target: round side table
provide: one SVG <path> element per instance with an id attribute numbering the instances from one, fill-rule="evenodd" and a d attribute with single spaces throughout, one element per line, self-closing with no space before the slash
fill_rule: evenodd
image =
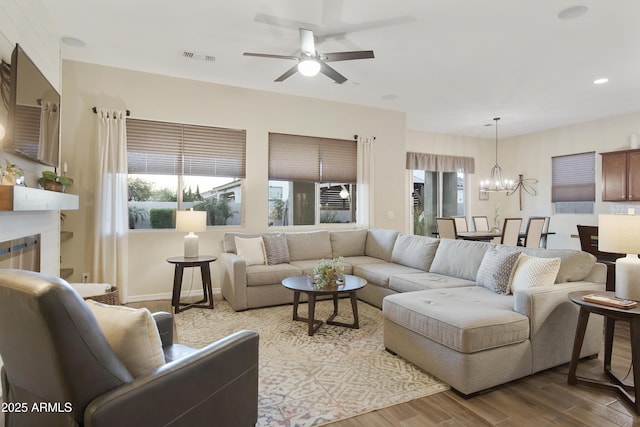
<path id="1" fill-rule="evenodd" d="M 175 265 L 172 299 L 172 305 L 176 314 L 177 313 L 194 307 L 214 309 L 212 290 L 212 284 L 209 264 L 218 258 L 214 256 L 202 255 L 197 257 L 188 257 L 178 256 L 169 258 L 165 261 Z M 180 302 L 182 283 L 184 268 L 191 268 L 193 267 L 199 267 L 201 271 L 202 284 L 203 288 L 203 299 L 193 303 L 184 303 Z"/>

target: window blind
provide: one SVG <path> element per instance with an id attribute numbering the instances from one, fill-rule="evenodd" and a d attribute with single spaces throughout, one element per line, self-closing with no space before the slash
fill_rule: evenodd
<path id="1" fill-rule="evenodd" d="M 280 180 L 310 182 L 326 182 L 357 183 L 357 146 L 355 141 L 271 133 L 269 133 L 269 179 Z"/>
<path id="2" fill-rule="evenodd" d="M 459 172 L 459 171 L 470 174 L 475 173 L 475 159 L 470 157 L 466 157 L 442 155 L 424 153 L 406 152 L 406 168 L 409 170 L 421 170 L 435 172 Z"/>
<path id="3" fill-rule="evenodd" d="M 127 119 L 127 128 L 128 173 L 149 174 L 187 175 L 232 177 L 244 178 L 246 174 L 246 131 L 240 130 L 135 119 Z"/>
<path id="4" fill-rule="evenodd" d="M 552 157 L 552 202 L 568 202 L 595 201 L 595 152 L 582 153 L 562 156 Z"/>

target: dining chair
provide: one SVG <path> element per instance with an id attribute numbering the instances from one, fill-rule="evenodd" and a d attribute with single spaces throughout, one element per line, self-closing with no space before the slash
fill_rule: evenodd
<path id="1" fill-rule="evenodd" d="M 547 241 L 550 221 L 550 217 L 546 216 L 548 217 L 542 217 L 545 218 L 545 221 L 540 242 L 540 246 L 544 248 L 547 248 Z"/>
<path id="2" fill-rule="evenodd" d="M 436 223 L 437 225 L 439 238 L 444 238 L 455 239 L 457 238 L 457 234 L 456 221 L 452 218 L 436 218 Z"/>
<path id="3" fill-rule="evenodd" d="M 473 216 L 472 218 L 475 230 L 476 231 L 488 231 L 490 230 L 487 216 Z"/>
<path id="4" fill-rule="evenodd" d="M 456 231 L 459 232 L 466 232 L 468 231 L 468 227 L 467 218 L 464 216 L 457 216 L 453 217 L 454 221 L 455 221 L 456 227 Z"/>
<path id="5" fill-rule="evenodd" d="M 606 291 L 615 291 L 615 262 L 617 258 L 624 257 L 627 255 L 621 253 L 601 252 L 598 248 L 598 226 L 577 225 L 578 233 L 582 251 L 590 253 L 595 256 L 597 261 L 606 265 L 607 267 Z"/>
<path id="6" fill-rule="evenodd" d="M 505 218 L 502 233 L 501 240 L 501 244 L 508 245 L 517 246 L 519 238 L 520 229 L 522 222 L 522 218 Z"/>
<path id="7" fill-rule="evenodd" d="M 534 248 L 540 247 L 540 245 L 542 234 L 546 221 L 546 217 L 530 217 L 527 224 L 525 237 L 524 244 L 525 247 Z"/>

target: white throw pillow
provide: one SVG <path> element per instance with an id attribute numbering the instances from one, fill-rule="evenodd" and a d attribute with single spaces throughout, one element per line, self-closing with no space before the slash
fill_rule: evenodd
<path id="1" fill-rule="evenodd" d="M 237 251 L 237 255 L 245 259 L 246 265 L 264 265 L 266 262 L 266 255 L 264 243 L 262 237 L 252 238 L 241 238 L 236 236 L 235 240 Z"/>
<path id="2" fill-rule="evenodd" d="M 553 285 L 554 284 L 560 268 L 561 258 L 542 258 L 529 256 L 525 254 L 521 254 L 516 265 L 511 284 L 511 291 L 514 292 L 518 290 L 539 286 Z"/>
<path id="3" fill-rule="evenodd" d="M 132 375 L 136 377 L 149 374 L 165 364 L 165 360 L 160 337 L 156 324 L 149 310 L 145 308 L 137 309 L 121 306 L 108 305 L 89 300 L 87 304 L 97 320 L 99 325 L 111 348 Z"/>

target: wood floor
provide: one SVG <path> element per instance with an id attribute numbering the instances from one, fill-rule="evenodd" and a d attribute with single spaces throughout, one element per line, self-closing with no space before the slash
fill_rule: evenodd
<path id="1" fill-rule="evenodd" d="M 333 427 L 373 427 L 392 426 L 397 427 L 430 426 L 628 426 L 640 425 L 640 418 L 631 407 L 619 399 L 615 391 L 592 387 L 567 385 L 567 375 L 569 368 L 568 364 L 512 382 L 466 400 L 452 390 L 330 424 Z M 630 370 L 631 356 L 628 323 L 618 322 L 615 335 L 612 366 L 613 372 L 620 378 L 624 378 Z M 602 352 L 597 359 L 583 360 L 578 368 L 578 376 L 600 379 L 604 382 Z M 632 373 L 624 384 L 632 384 Z"/>
<path id="2" fill-rule="evenodd" d="M 584 386 L 569 386 L 567 382 L 568 364 L 506 384 L 468 399 L 463 398 L 451 390 L 333 423 L 327 425 L 334 427 L 364 427 L 485 426 L 640 426 L 640 418 L 629 405 L 620 400 L 616 391 Z M 624 378 L 631 369 L 631 355 L 628 324 L 618 321 L 615 334 L 612 369 L 619 378 Z M 578 370 L 579 376 L 605 380 L 603 372 L 602 351 L 597 359 L 583 360 Z M 146 306 L 152 311 L 164 310 L 171 311 L 168 302 L 159 302 L 129 304 L 133 306 Z M 632 373 L 624 383 L 632 385 Z M 0 427 L 4 426 L 3 418 L 0 412 Z"/>

